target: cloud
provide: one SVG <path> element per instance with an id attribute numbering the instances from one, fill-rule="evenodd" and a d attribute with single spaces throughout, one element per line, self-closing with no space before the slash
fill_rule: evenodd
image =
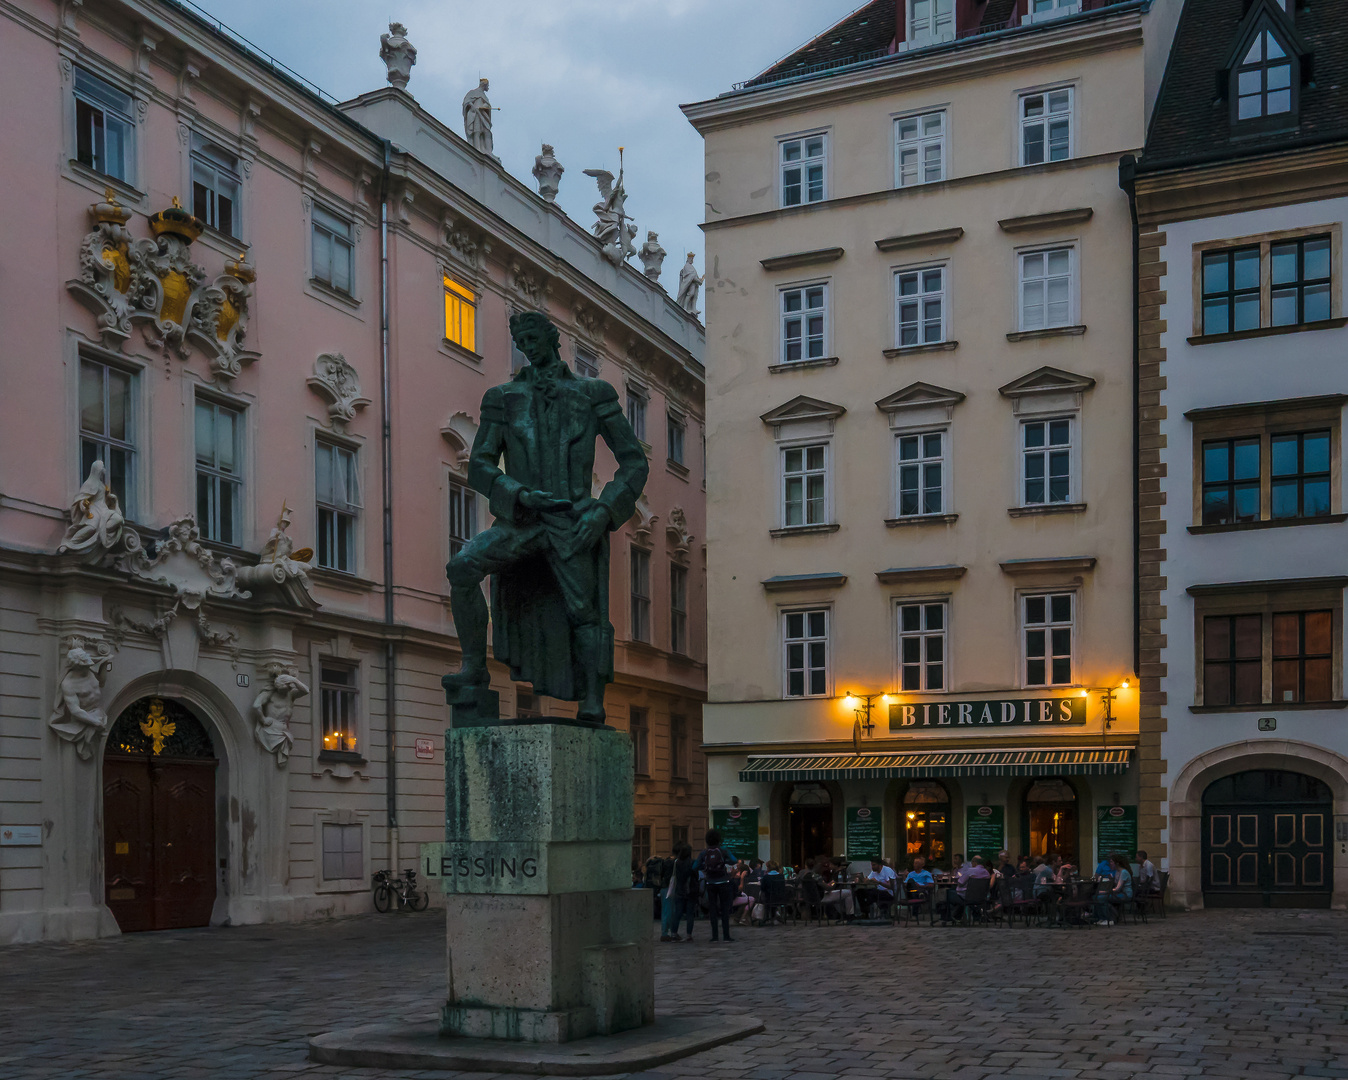
<path id="1" fill-rule="evenodd" d="M 550 142 L 566 169 L 557 203 L 588 228 L 598 192 L 584 168 L 618 169 L 618 146 L 624 146 L 629 210 L 641 230 L 655 229 L 668 252 L 663 282 L 672 289 L 684 251 L 695 251 L 702 264 L 703 142 L 680 113 L 678 104 L 710 97 L 753 75 L 857 6 L 860 0 L 393 0 L 381 5 L 362 0 L 196 0 L 203 9 L 340 100 L 383 86 L 386 72 L 378 56 L 379 37 L 392 19 L 404 23 L 419 56 L 408 88 L 422 106 L 461 133 L 461 99 L 482 74 L 491 79 L 495 148 L 509 172 L 532 186 L 531 166 L 542 142 Z"/>

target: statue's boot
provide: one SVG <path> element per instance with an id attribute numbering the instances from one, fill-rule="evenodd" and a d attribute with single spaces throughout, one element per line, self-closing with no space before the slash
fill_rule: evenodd
<path id="1" fill-rule="evenodd" d="M 448 695 L 464 689 L 488 687 L 490 678 L 486 665 L 488 618 L 488 608 L 480 587 L 480 578 L 457 558 L 449 563 L 447 572 L 451 585 L 451 608 L 462 654 L 461 670 L 442 676 L 442 684 Z"/>
<path id="2" fill-rule="evenodd" d="M 576 629 L 576 635 L 582 673 L 582 694 L 577 713 L 577 720 L 597 725 L 603 725 L 605 721 L 604 697 L 606 682 L 601 673 L 607 666 L 604 655 L 605 637 L 602 626 L 583 626 Z"/>

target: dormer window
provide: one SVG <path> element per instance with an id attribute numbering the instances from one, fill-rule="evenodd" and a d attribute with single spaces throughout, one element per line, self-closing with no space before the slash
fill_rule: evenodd
<path id="1" fill-rule="evenodd" d="M 954 0 L 909 0 L 908 38 L 911 42 L 922 44 L 943 40 L 953 39 L 955 35 Z"/>
<path id="2" fill-rule="evenodd" d="M 1262 29 L 1254 38 L 1235 73 L 1236 120 L 1248 120 L 1288 113 L 1293 109 L 1292 84 L 1292 60 L 1275 35 L 1269 29 Z"/>

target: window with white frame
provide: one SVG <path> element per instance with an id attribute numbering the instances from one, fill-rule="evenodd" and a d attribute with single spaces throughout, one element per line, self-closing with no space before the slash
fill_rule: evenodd
<path id="1" fill-rule="evenodd" d="M 1019 330 L 1028 331 L 1072 325 L 1074 316 L 1074 250 L 1068 246 L 1054 249 L 1020 253 L 1019 259 Z"/>
<path id="2" fill-rule="evenodd" d="M 449 558 L 455 557 L 478 532 L 478 494 L 468 486 L 451 479 L 449 483 Z"/>
<path id="3" fill-rule="evenodd" d="M 633 640 L 650 643 L 651 639 L 651 597 L 650 552 L 632 545 L 630 549 L 630 590 L 631 636 Z"/>
<path id="4" fill-rule="evenodd" d="M 1070 86 L 1046 91 L 1024 94 L 1020 98 L 1021 165 L 1025 166 L 1068 159 L 1073 156 L 1073 137 L 1072 108 L 1074 92 Z"/>
<path id="5" fill-rule="evenodd" d="M 895 164 L 896 186 L 905 187 L 945 180 L 946 113 L 943 109 L 923 114 L 900 118 L 895 121 Z"/>
<path id="6" fill-rule="evenodd" d="M 1079 12 L 1081 6 L 1080 0 L 1031 0 L 1025 21 L 1027 25 Z"/>
<path id="7" fill-rule="evenodd" d="M 1068 686 L 1073 683 L 1073 651 L 1075 596 L 1069 592 L 1021 596 L 1021 605 L 1024 660 L 1024 686 Z"/>
<path id="8" fill-rule="evenodd" d="M 784 676 L 784 696 L 789 697 L 807 697 L 826 696 L 828 692 L 828 629 L 829 613 L 827 609 L 783 612 Z"/>
<path id="9" fill-rule="evenodd" d="M 356 572 L 356 523 L 360 505 L 356 450 L 319 439 L 315 447 L 318 533 L 318 566 L 349 573 Z"/>
<path id="10" fill-rule="evenodd" d="M 903 692 L 933 692 L 947 689 L 946 668 L 946 604 L 942 602 L 919 602 L 898 604 L 898 625 L 900 688 Z"/>
<path id="11" fill-rule="evenodd" d="M 780 290 L 781 348 L 781 362 L 786 363 L 825 358 L 827 345 L 827 313 L 828 285 L 823 283 Z"/>
<path id="12" fill-rule="evenodd" d="M 820 133 L 802 137 L 780 141 L 781 201 L 783 206 L 792 206 L 823 201 L 826 196 L 825 172 L 826 134 Z"/>
<path id="13" fill-rule="evenodd" d="M 828 519 L 828 443 L 814 444 L 782 448 L 782 524 L 786 528 L 826 524 Z"/>
<path id="14" fill-rule="evenodd" d="M 82 164 L 102 174 L 132 185 L 135 181 L 135 107 L 130 95 L 82 68 L 76 67 L 74 71 L 74 93 L 76 136 L 76 159 Z"/>
<path id="15" fill-rule="evenodd" d="M 626 407 L 627 419 L 634 433 L 639 440 L 645 442 L 647 437 L 646 428 L 646 419 L 649 394 L 644 388 L 630 382 L 626 388 Z"/>
<path id="16" fill-rule="evenodd" d="M 133 373 L 82 356 L 80 362 L 79 395 L 80 485 L 88 478 L 95 461 L 104 464 L 104 482 L 118 501 L 123 514 L 129 521 L 135 518 L 135 472 L 137 445 L 135 414 L 137 378 Z"/>
<path id="17" fill-rule="evenodd" d="M 597 359 L 593 353 L 581 347 L 575 347 L 573 369 L 576 375 L 587 378 L 597 378 L 599 370 Z"/>
<path id="18" fill-rule="evenodd" d="M 896 345 L 902 347 L 935 343 L 945 341 L 946 275 L 944 266 L 900 271 L 895 273 L 895 311 Z"/>
<path id="19" fill-rule="evenodd" d="M 1073 499 L 1073 449 L 1072 440 L 1074 421 L 1072 417 L 1026 420 L 1021 422 L 1022 504 L 1028 506 L 1072 503 Z"/>
<path id="20" fill-rule="evenodd" d="M 239 161 L 236 155 L 232 154 L 197 134 L 193 134 L 191 156 L 193 214 L 218 232 L 235 238 L 240 235 L 239 211 L 241 184 Z"/>
<path id="21" fill-rule="evenodd" d="M 195 451 L 197 522 L 204 538 L 236 546 L 242 545 L 242 411 L 199 397 L 195 404 Z"/>
<path id="22" fill-rule="evenodd" d="M 944 458 L 946 433 L 937 431 L 898 435 L 897 440 L 897 516 L 901 518 L 944 514 Z"/>
<path id="23" fill-rule="evenodd" d="M 907 20 L 907 34 L 908 40 L 919 43 L 951 39 L 955 36 L 955 23 L 954 0 L 905 0 L 908 5 Z"/>
<path id="24" fill-rule="evenodd" d="M 315 204 L 312 208 L 312 246 L 313 278 L 335 290 L 349 295 L 353 293 L 354 245 L 352 223 Z"/>
<path id="25" fill-rule="evenodd" d="M 322 836 L 322 872 L 324 881 L 353 880 L 364 881 L 363 840 L 363 826 L 359 824 L 349 824 L 322 822 L 321 826 Z"/>
<path id="26" fill-rule="evenodd" d="M 357 670 L 353 667 L 339 663 L 323 661 L 320 665 L 320 701 L 322 750 L 355 753 L 359 743 L 357 706 L 358 700 Z"/>

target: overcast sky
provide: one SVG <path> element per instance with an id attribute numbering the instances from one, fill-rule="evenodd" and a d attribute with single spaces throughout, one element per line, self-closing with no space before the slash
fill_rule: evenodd
<path id="1" fill-rule="evenodd" d="M 344 100 L 385 84 L 385 68 L 378 55 L 379 39 L 391 19 L 404 23 L 419 54 L 408 89 L 423 106 L 462 135 L 461 100 L 481 75 L 490 78 L 496 152 L 513 175 L 534 187 L 531 168 L 542 141 L 550 142 L 565 168 L 558 203 L 588 229 L 598 190 L 584 168 L 618 169 L 618 146 L 625 146 L 627 209 L 639 226 L 638 247 L 652 228 L 668 252 L 662 283 L 672 291 L 685 252 L 694 251 L 702 268 L 703 141 L 679 112 L 679 104 L 711 97 L 752 76 L 860 5 L 863 0 L 384 0 L 196 0 L 203 9 L 329 93 Z"/>

